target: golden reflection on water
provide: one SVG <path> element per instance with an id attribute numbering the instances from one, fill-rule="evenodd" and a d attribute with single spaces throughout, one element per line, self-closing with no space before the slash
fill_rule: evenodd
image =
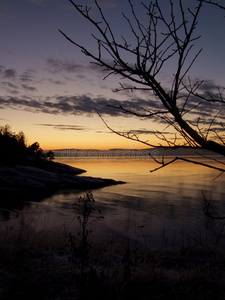
<path id="1" fill-rule="evenodd" d="M 153 170 L 159 166 L 153 159 L 106 159 L 95 159 L 65 158 L 57 158 L 56 161 L 75 167 L 85 169 L 88 173 L 86 174 L 102 174 L 125 173 L 132 173 L 145 174 L 151 170 Z M 202 166 L 181 161 L 176 161 L 175 163 L 160 170 L 152 173 L 153 174 L 157 174 L 157 176 L 168 176 L 168 174 L 174 174 L 178 172 L 181 174 L 189 174 L 191 173 L 206 174 L 206 173 L 218 175 L 218 171 L 206 168 Z"/>
<path id="2" fill-rule="evenodd" d="M 88 176 L 109 178 L 126 181 L 125 185 L 112 186 L 93 191 L 96 198 L 100 203 L 108 204 L 105 211 L 107 217 L 105 221 L 105 226 L 109 228 L 120 228 L 120 232 L 133 231 L 135 227 L 144 225 L 147 232 L 154 232 L 154 237 L 165 228 L 173 232 L 182 228 L 190 230 L 199 230 L 208 226 L 203 214 L 203 199 L 202 190 L 209 201 L 213 200 L 214 205 L 222 212 L 225 212 L 224 199 L 225 201 L 224 174 L 215 180 L 213 179 L 221 172 L 202 166 L 179 161 L 175 162 L 174 164 L 152 173 L 149 171 L 159 166 L 153 160 L 121 159 L 106 160 L 90 159 L 80 159 L 76 160 L 67 160 L 69 165 L 87 170 L 82 176 Z"/>
<path id="3" fill-rule="evenodd" d="M 103 213 L 104 219 L 100 222 L 94 224 L 94 229 L 99 239 L 102 238 L 120 235 L 134 239 L 143 239 L 143 232 L 150 243 L 154 245 L 161 241 L 162 233 L 163 232 L 173 237 L 176 233 L 179 237 L 182 229 L 195 234 L 202 231 L 208 233 L 208 221 L 203 214 L 203 202 L 202 189 L 207 200 L 212 200 L 216 207 L 220 212 L 225 214 L 225 203 L 224 174 L 215 180 L 213 179 L 220 174 L 218 171 L 201 166 L 179 161 L 175 162 L 174 164 L 152 173 L 149 171 L 159 166 L 151 159 L 89 159 L 73 158 L 61 159 L 57 158 L 56 161 L 67 164 L 71 166 L 87 170 L 87 172 L 78 176 L 87 176 L 107 178 L 118 180 L 126 181 L 126 184 L 105 187 L 100 189 L 92 190 L 96 203 Z M 77 224 L 76 219 L 76 215 L 72 209 L 72 204 L 78 200 L 80 195 L 84 195 L 85 191 L 62 191 L 51 196 L 38 203 L 34 202 L 24 208 L 22 213 L 23 217 L 34 220 L 38 218 L 38 227 L 43 226 L 49 230 L 56 230 L 56 228 L 65 228 L 70 229 Z M 143 226 L 143 231 L 141 231 L 139 226 Z"/>
<path id="4" fill-rule="evenodd" d="M 184 187 L 192 189 L 199 188 L 203 189 L 210 186 L 210 187 L 215 186 L 223 191 L 224 189 L 224 175 L 221 176 L 214 180 L 220 173 L 219 171 L 202 166 L 181 161 L 177 161 L 173 164 L 151 173 L 150 170 L 153 170 L 159 166 L 154 160 L 150 159 L 76 159 L 57 159 L 57 161 L 68 164 L 68 165 L 86 170 L 87 172 L 82 174 L 82 176 L 88 176 L 108 178 L 125 181 L 129 183 L 133 183 L 135 187 L 148 184 L 153 190 L 157 186 L 163 187 L 169 191 L 172 187 L 176 188 L 180 188 Z M 126 188 L 126 184 L 125 186 L 119 188 Z M 204 162 L 208 163 L 205 159 Z"/>

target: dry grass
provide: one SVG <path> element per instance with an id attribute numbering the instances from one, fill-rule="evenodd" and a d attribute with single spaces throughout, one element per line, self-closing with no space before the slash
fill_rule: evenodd
<path id="1" fill-rule="evenodd" d="M 201 242 L 202 246 L 192 246 L 196 243 L 190 243 L 190 237 L 186 244 L 184 236 L 179 247 L 174 244 L 170 249 L 164 241 L 159 249 L 148 248 L 146 241 L 131 241 L 115 236 L 100 243 L 95 237 L 94 224 L 89 218 L 93 209 L 84 215 L 80 201 L 78 208 L 82 213 L 78 217 L 77 232 L 69 233 L 65 227 L 55 232 L 49 232 L 44 227 L 37 230 L 35 222 L 21 219 L 17 228 L 13 227 L 0 230 L 0 299 L 4 300 L 15 299 L 49 300 L 68 299 L 84 299 L 131 300 L 171 299 L 194 300 L 218 300 L 225 299 L 225 255 L 221 249 L 209 247 Z M 90 201 L 84 197 L 79 200 Z M 93 207 L 93 198 L 91 203 Z"/>
<path id="2" fill-rule="evenodd" d="M 69 236 L 65 230 L 50 235 L 47 231 L 31 232 L 22 222 L 18 231 L 11 230 L 1 234 L 0 259 L 0 299 L 92 299 L 96 298 L 101 299 L 150 299 L 224 299 L 225 295 L 224 281 L 225 259 L 223 252 L 215 249 L 204 247 L 190 247 L 165 249 L 147 249 L 139 244 L 116 238 L 101 243 L 93 242 L 88 243 L 89 250 L 88 263 L 81 274 L 79 266 L 75 267 L 71 262 L 72 254 L 68 244 Z M 94 234 L 91 239 L 94 240 Z"/>

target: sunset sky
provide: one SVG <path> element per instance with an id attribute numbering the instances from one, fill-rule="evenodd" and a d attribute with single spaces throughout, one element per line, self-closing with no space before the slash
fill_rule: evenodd
<path id="1" fill-rule="evenodd" d="M 0 0 L 0 35 L 1 39 L 0 58 L 0 125 L 9 124 L 14 132 L 23 131 L 28 139 L 28 144 L 38 141 L 43 149 L 80 148 L 101 149 L 143 147 L 143 145 L 137 145 L 110 132 L 96 113 L 100 113 L 112 128 L 121 131 L 137 130 L 144 139 L 154 139 L 152 132 L 164 128 L 165 125 L 147 120 L 140 120 L 134 117 L 123 116 L 113 109 L 106 106 L 108 103 L 116 105 L 120 102 L 133 103 L 134 107 L 148 102 L 148 95 L 129 93 L 117 93 L 113 92 L 120 82 L 120 77 L 110 77 L 103 81 L 105 73 L 94 65 L 89 63 L 89 59 L 81 51 L 66 40 L 58 30 L 60 29 L 73 39 L 91 49 L 96 49 L 96 43 L 91 37 L 91 30 L 88 24 L 75 10 L 69 1 L 65 0 Z M 201 39 L 196 42 L 196 51 L 203 47 L 203 51 L 190 72 L 191 76 L 205 80 L 207 86 L 224 85 L 225 53 L 225 40 L 224 36 L 225 22 L 225 12 L 215 7 L 208 6 L 201 13 L 199 20 L 198 34 L 202 35 Z M 122 11 L 126 13 L 129 7 L 127 0 L 98 0 L 114 29 L 119 35 L 125 34 L 129 39 L 129 32 L 121 15 Z M 173 60 L 160 75 L 160 80 L 164 86 L 168 85 L 172 75 Z M 92 5 L 92 0 L 77 1 L 77 3 Z M 161 0 L 165 10 L 169 1 Z M 183 0 L 184 3 L 194 3 L 198 0 Z M 97 12 L 93 6 L 92 12 L 93 17 L 97 17 Z M 217 1 L 223 4 L 224 0 Z"/>

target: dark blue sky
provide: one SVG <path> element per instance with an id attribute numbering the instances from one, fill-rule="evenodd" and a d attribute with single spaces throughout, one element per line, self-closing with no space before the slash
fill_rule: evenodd
<path id="1" fill-rule="evenodd" d="M 149 131 L 154 130 L 153 124 L 138 120 L 128 119 L 122 117 L 105 108 L 110 98 L 113 105 L 119 101 L 134 101 L 134 107 L 144 103 L 145 97 L 113 93 L 112 89 L 118 86 L 119 78 L 112 77 L 104 81 L 102 79 L 104 75 L 102 71 L 89 64 L 89 59 L 70 43 L 59 33 L 58 29 L 62 30 L 72 38 L 90 48 L 95 49 L 95 44 L 90 36 L 92 31 L 85 20 L 76 12 L 68 0 L 0 0 L 0 34 L 1 38 L 0 55 L 0 126 L 9 123 L 14 131 L 23 130 L 30 139 L 38 139 L 44 148 L 76 147 L 107 148 L 122 146 L 127 147 L 128 142 L 107 132 L 104 126 L 94 110 L 105 114 L 120 131 L 122 127 L 129 130 L 135 129 Z M 207 85 L 215 87 L 216 84 L 224 87 L 225 51 L 225 40 L 224 36 L 225 20 L 225 12 L 215 7 L 207 6 L 201 11 L 198 27 L 196 34 L 201 34 L 202 38 L 196 42 L 196 51 L 201 48 L 204 49 L 190 73 L 193 78 L 204 79 Z M 123 35 L 132 40 L 128 27 L 121 15 L 121 11 L 129 13 L 128 0 L 101 0 L 100 3 L 113 28 L 118 36 Z M 172 60 L 159 76 L 161 81 L 167 86 L 176 62 Z M 168 10 L 168 1 L 160 0 L 163 10 Z M 197 0 L 183 1 L 185 5 L 194 5 Z M 92 5 L 93 0 L 84 0 L 79 3 Z M 97 11 L 93 6 L 92 11 L 93 17 L 97 17 Z M 142 15 L 142 11 L 137 7 L 137 14 Z"/>

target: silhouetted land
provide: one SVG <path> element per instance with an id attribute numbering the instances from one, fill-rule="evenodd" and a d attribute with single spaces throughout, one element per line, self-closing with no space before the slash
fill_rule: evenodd
<path id="1" fill-rule="evenodd" d="M 95 178 L 80 176 L 76 176 L 87 171 L 59 163 L 53 162 L 54 154 L 52 151 L 44 152 L 40 147 L 39 143 L 36 142 L 29 146 L 26 145 L 26 140 L 23 132 L 16 134 L 11 131 L 9 126 L 7 126 L 0 128 L 0 191 L 2 195 L 2 199 L 5 199 L 9 194 L 19 198 L 20 194 L 34 193 L 39 192 L 53 192 L 58 190 L 79 189 L 87 189 L 122 183 L 109 179 Z"/>

